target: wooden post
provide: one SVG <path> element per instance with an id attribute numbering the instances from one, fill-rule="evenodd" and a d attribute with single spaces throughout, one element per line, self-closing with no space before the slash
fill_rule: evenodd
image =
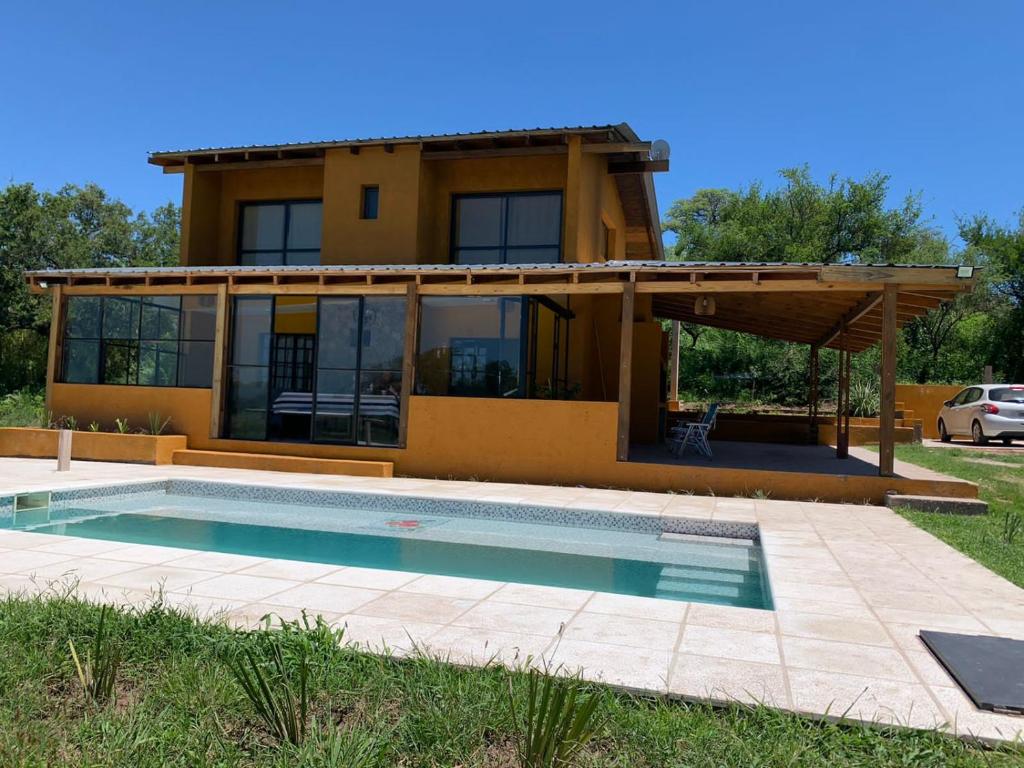
<path id="1" fill-rule="evenodd" d="M 680 321 L 674 319 L 671 324 L 669 360 L 669 388 L 667 400 L 672 401 L 678 400 L 679 385 L 679 372 L 680 354 L 679 350 L 680 338 Z"/>
<path id="2" fill-rule="evenodd" d="M 399 424 L 399 445 L 404 449 L 407 445 L 408 422 L 409 416 L 409 403 L 415 379 L 416 345 L 419 310 L 419 300 L 416 283 L 409 283 L 407 287 L 404 343 Z"/>
<path id="3" fill-rule="evenodd" d="M 848 456 L 849 436 L 848 432 L 849 422 L 848 414 L 849 406 L 849 362 L 848 337 L 845 322 L 840 333 L 840 346 L 838 364 L 838 388 L 836 426 L 837 441 L 836 452 L 837 458 L 843 459 Z"/>
<path id="4" fill-rule="evenodd" d="M 633 335 L 633 322 L 635 298 L 635 283 L 629 282 L 624 287 L 621 306 L 621 323 L 619 368 L 617 442 L 616 457 L 618 461 L 627 461 L 629 455 L 632 361 Z"/>
<path id="5" fill-rule="evenodd" d="M 52 289 L 52 305 L 47 356 L 47 366 L 45 392 L 45 406 L 48 419 L 53 407 L 53 385 L 58 377 L 58 370 L 62 363 L 62 356 L 61 352 L 63 319 L 62 314 L 62 285 L 54 285 Z"/>
<path id="6" fill-rule="evenodd" d="M 879 475 L 884 476 L 894 476 L 895 404 L 897 341 L 897 292 L 895 284 L 886 284 L 883 295 L 882 306 L 882 332 L 881 343 L 882 347 L 879 428 Z"/>
<path id="7" fill-rule="evenodd" d="M 818 442 L 818 420 L 819 382 L 819 349 L 815 346 L 810 346 L 809 375 L 809 407 L 808 411 L 809 421 L 809 443 L 815 446 Z"/>
<path id="8" fill-rule="evenodd" d="M 229 320 L 229 313 L 227 285 L 219 285 L 217 294 L 213 366 L 212 375 L 210 423 L 210 437 L 215 439 L 220 437 L 222 425 L 224 406 L 224 385 L 226 374 L 228 354 Z"/>
<path id="9" fill-rule="evenodd" d="M 57 471 L 64 472 L 69 471 L 70 467 L 72 447 L 72 440 L 73 434 L 71 429 L 60 429 L 58 433 L 57 465 Z"/>

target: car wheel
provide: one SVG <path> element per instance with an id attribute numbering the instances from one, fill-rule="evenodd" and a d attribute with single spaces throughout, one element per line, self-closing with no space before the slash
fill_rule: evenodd
<path id="1" fill-rule="evenodd" d="M 988 445 L 988 438 L 985 436 L 980 422 L 974 421 L 972 425 L 972 440 L 975 445 Z"/>
<path id="2" fill-rule="evenodd" d="M 946 427 L 944 421 L 940 419 L 938 425 L 939 426 L 940 438 L 941 441 L 947 443 L 952 440 L 952 436 L 947 432 Z"/>
<path id="3" fill-rule="evenodd" d="M 1013 442 L 1013 438 L 1003 438 L 1002 441 L 1004 446 L 1011 446 Z"/>

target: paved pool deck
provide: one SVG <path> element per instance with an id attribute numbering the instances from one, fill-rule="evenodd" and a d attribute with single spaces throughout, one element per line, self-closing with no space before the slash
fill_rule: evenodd
<path id="1" fill-rule="evenodd" d="M 261 558 L 0 530 L 0 593 L 75 587 L 84 598 L 143 606 L 161 590 L 166 603 L 188 609 L 200 617 L 254 627 L 266 613 L 294 619 L 305 609 L 345 628 L 345 638 L 370 650 L 403 654 L 423 650 L 458 663 L 546 663 L 630 690 L 701 700 L 759 702 L 805 714 L 944 730 L 988 740 L 1024 739 L 1024 718 L 978 711 L 917 638 L 921 628 L 1024 638 L 1024 591 L 882 507 L 406 478 L 380 479 L 173 466 L 162 467 L 75 461 L 70 472 L 57 474 L 53 460 L 0 458 L 0 494 L 187 478 L 269 485 L 550 505 L 759 524 L 776 610 L 768 611 L 450 577 Z"/>

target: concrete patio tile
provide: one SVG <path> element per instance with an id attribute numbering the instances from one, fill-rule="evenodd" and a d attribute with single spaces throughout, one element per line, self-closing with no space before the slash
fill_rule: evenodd
<path id="1" fill-rule="evenodd" d="M 414 593 L 390 592 L 361 607 L 359 611 L 359 615 L 425 623 L 448 624 L 475 605 L 478 601 L 472 600 L 423 595 Z"/>
<path id="2" fill-rule="evenodd" d="M 776 612 L 791 611 L 854 618 L 870 619 L 875 616 L 866 605 L 837 603 L 824 600 L 785 597 L 773 595 Z"/>
<path id="3" fill-rule="evenodd" d="M 574 589 L 512 583 L 508 583 L 492 595 L 494 600 L 510 603 L 562 609 L 575 611 L 583 607 L 595 593 L 589 591 Z"/>
<path id="4" fill-rule="evenodd" d="M 340 566 L 302 561 L 284 560 L 264 560 L 258 564 L 239 570 L 239 574 L 285 579 L 296 581 L 306 581 L 320 579 L 341 569 Z"/>
<path id="5" fill-rule="evenodd" d="M 313 611 L 327 611 L 338 614 L 352 612 L 387 593 L 377 590 L 311 582 L 297 585 L 264 598 L 263 602 L 274 605 L 289 606 L 299 609 L 304 608 Z"/>
<path id="6" fill-rule="evenodd" d="M 544 653 L 553 643 L 554 637 L 550 635 L 538 635 L 453 626 L 448 626 L 431 635 L 425 643 L 431 655 L 456 663 L 481 665 L 493 661 L 513 667 L 541 664 Z"/>
<path id="7" fill-rule="evenodd" d="M 873 620 L 826 616 L 818 614 L 785 611 L 778 614 L 781 634 L 802 637 L 890 647 L 895 645 L 880 622 Z"/>
<path id="8" fill-rule="evenodd" d="M 1024 741 L 1024 717 L 1005 715 L 979 710 L 967 696 L 957 687 L 932 686 L 931 691 L 949 717 L 949 729 L 959 733 L 968 734 L 978 738 L 1010 741 L 1019 740 Z"/>
<path id="9" fill-rule="evenodd" d="M 195 595 L 182 592 L 168 592 L 163 595 L 163 605 L 178 609 L 185 613 L 196 618 L 209 620 L 225 617 L 230 613 L 245 606 L 245 602 L 241 601 Z"/>
<path id="10" fill-rule="evenodd" d="M 495 592 L 502 586 L 504 582 L 438 575 L 430 575 L 421 576 L 401 586 L 401 591 L 435 595 L 458 598 L 481 599 Z"/>
<path id="11" fill-rule="evenodd" d="M 916 678 L 902 655 L 895 649 L 849 643 L 783 636 L 782 645 L 787 667 L 791 669 L 800 668 L 826 672 L 865 676 L 894 681 L 914 682 Z"/>
<path id="12" fill-rule="evenodd" d="M 997 635 L 1007 637 L 1018 639 L 1024 639 L 1024 620 L 1011 620 L 995 618 L 987 618 L 985 622 Z"/>
<path id="13" fill-rule="evenodd" d="M 102 558 L 131 562 L 146 565 L 159 565 L 189 555 L 195 554 L 195 550 L 149 545 L 123 545 L 118 548 L 102 552 Z"/>
<path id="14" fill-rule="evenodd" d="M 294 581 L 243 575 L 229 573 L 212 576 L 208 573 L 206 579 L 191 585 L 186 589 L 173 590 L 203 596 L 250 602 L 260 600 L 298 585 Z"/>
<path id="15" fill-rule="evenodd" d="M 91 556 L 125 547 L 123 542 L 59 536 L 49 536 L 50 541 L 32 548 L 36 551 L 71 555 L 83 557 Z"/>
<path id="16" fill-rule="evenodd" d="M 863 601 L 859 592 L 851 587 L 841 587 L 801 582 L 772 581 L 772 594 L 779 597 L 789 597 L 857 605 L 862 605 Z"/>
<path id="17" fill-rule="evenodd" d="M 692 603 L 686 617 L 686 624 L 725 629 L 734 629 L 755 632 L 774 632 L 776 627 L 775 612 L 764 610 L 726 606 L 702 603 Z"/>
<path id="18" fill-rule="evenodd" d="M 937 613 L 926 611 L 881 607 L 874 610 L 878 618 L 885 623 L 915 624 L 924 629 L 933 629 L 945 631 L 982 632 L 986 629 L 983 624 L 971 615 L 959 614 Z"/>
<path id="19" fill-rule="evenodd" d="M 461 626 L 512 632 L 539 634 L 554 634 L 576 614 L 571 610 L 512 604 L 490 599 L 481 602 L 464 614 L 454 619 L 451 623 Z"/>
<path id="20" fill-rule="evenodd" d="M 211 572 L 180 568 L 164 565 L 151 565 L 101 578 L 98 582 L 106 585 L 144 591 L 179 591 L 198 582 L 211 577 Z"/>
<path id="21" fill-rule="evenodd" d="M 904 653 L 909 661 L 912 668 L 919 676 L 927 686 L 951 686 L 955 684 L 951 676 L 928 650 L 905 650 Z"/>
<path id="22" fill-rule="evenodd" d="M 54 543 L 56 537 L 51 534 L 44 534 L 27 531 L 0 530 L 0 547 L 7 549 L 25 549 L 43 546 Z"/>
<path id="23" fill-rule="evenodd" d="M 236 572 L 266 562 L 266 558 L 256 557 L 226 553 L 203 551 L 169 561 L 170 565 L 177 567 L 188 568 L 224 573 Z"/>
<path id="24" fill-rule="evenodd" d="M 353 645 L 372 652 L 398 652 L 407 653 L 417 648 L 426 653 L 430 650 L 426 639 L 443 628 L 441 624 L 400 619 L 369 616 L 358 614 L 348 614 L 338 617 L 332 624 L 343 632 L 342 643 Z"/>
<path id="25" fill-rule="evenodd" d="M 45 585 L 38 582 L 27 576 L 14 574 L 8 575 L 0 574 L 0 596 L 24 594 L 25 595 L 33 595 L 45 589 Z"/>
<path id="26" fill-rule="evenodd" d="M 155 603 L 161 595 L 158 590 L 140 590 L 87 582 L 80 582 L 74 590 L 79 599 L 98 604 L 110 604 L 121 607 L 145 608 Z"/>
<path id="27" fill-rule="evenodd" d="M 691 625 L 687 624 L 683 631 L 682 640 L 678 649 L 680 653 L 714 657 L 769 664 L 780 664 L 777 636 L 773 633 L 756 632 Z"/>
<path id="28" fill-rule="evenodd" d="M 304 613 L 303 609 L 290 606 L 274 605 L 263 603 L 247 603 L 216 617 L 231 626 L 241 629 L 261 629 L 268 626 L 268 620 L 271 629 L 280 627 L 282 622 L 302 622 Z M 340 615 L 335 613 L 311 610 L 305 610 L 305 617 L 312 624 L 319 615 L 327 623 L 333 625 L 338 619 Z"/>
<path id="29" fill-rule="evenodd" d="M 672 651 L 678 642 L 680 623 L 676 621 L 664 621 L 634 617 L 592 613 L 585 610 L 574 617 L 567 625 L 564 631 L 564 637 L 568 640 L 585 640 L 599 643 Z"/>
<path id="30" fill-rule="evenodd" d="M 22 571 L 26 575 L 30 574 L 43 583 L 50 580 L 78 579 L 84 581 L 92 581 L 139 568 L 138 564 L 84 557 L 75 558 L 28 569 Z"/>
<path id="31" fill-rule="evenodd" d="M 942 613 L 965 613 L 964 607 L 951 597 L 935 591 L 914 591 L 895 589 L 891 589 L 884 591 L 862 591 L 863 598 L 870 606 L 879 607 L 927 611 Z"/>
<path id="32" fill-rule="evenodd" d="M 709 698 L 717 701 L 750 703 L 786 707 L 790 704 L 782 665 L 768 664 L 681 653 L 676 655 L 668 685 L 669 693 L 695 699 Z"/>
<path id="33" fill-rule="evenodd" d="M 73 556 L 65 554 L 51 553 L 28 549 L 18 549 L 5 554 L 0 560 L 0 573 L 30 573 L 35 570 L 47 567 L 58 563 L 69 562 Z"/>
<path id="34" fill-rule="evenodd" d="M 553 647 L 550 656 L 550 669 L 564 675 L 580 674 L 584 679 L 620 686 L 629 690 L 666 693 L 672 652 L 640 648 L 631 648 L 581 640 L 563 639 Z"/>
<path id="35" fill-rule="evenodd" d="M 869 677 L 790 668 L 788 674 L 794 707 L 797 711 L 814 714 L 828 713 L 829 717 L 922 728 L 932 728 L 942 725 L 946 720 L 945 714 L 936 705 L 923 685 Z"/>
<path id="36" fill-rule="evenodd" d="M 583 608 L 588 612 L 675 622 L 682 621 L 690 604 L 682 601 L 597 592 Z"/>
<path id="37" fill-rule="evenodd" d="M 324 583 L 383 590 L 387 591 L 396 589 L 418 578 L 421 574 L 410 572 L 404 572 L 358 567 L 345 567 L 318 578 L 316 580 Z"/>

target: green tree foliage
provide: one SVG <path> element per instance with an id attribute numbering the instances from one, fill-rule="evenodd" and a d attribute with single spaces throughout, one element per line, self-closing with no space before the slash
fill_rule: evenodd
<path id="1" fill-rule="evenodd" d="M 909 195 L 898 208 L 885 208 L 889 177 L 877 173 L 861 181 L 830 176 L 826 184 L 815 183 L 807 166 L 782 170 L 783 184 L 776 190 L 766 190 L 759 182 L 741 190 L 705 189 L 670 206 L 663 227 L 678 237 L 671 251 L 675 258 L 686 260 L 796 262 L 830 263 L 855 261 L 896 263 L 910 261 L 928 235 L 921 221 L 920 196 Z"/>
<path id="2" fill-rule="evenodd" d="M 83 187 L 68 185 L 55 192 L 39 191 L 30 183 L 9 185 L 0 191 L 0 393 L 41 384 L 45 375 L 46 335 L 50 317 L 50 306 L 45 297 L 31 295 L 26 286 L 23 273 L 27 270 L 73 268 L 138 266 L 169 266 L 177 263 L 181 212 L 175 204 L 169 203 L 150 214 L 134 212 L 123 202 L 110 198 L 104 190 L 92 183 Z"/>

